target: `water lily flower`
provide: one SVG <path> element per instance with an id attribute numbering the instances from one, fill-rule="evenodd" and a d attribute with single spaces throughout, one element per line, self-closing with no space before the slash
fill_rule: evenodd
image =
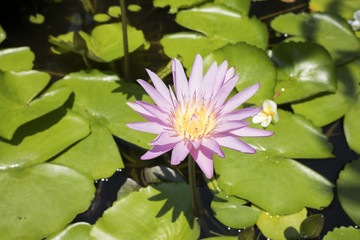
<path id="1" fill-rule="evenodd" d="M 238 81 L 238 74 L 234 75 L 235 69 L 232 67 L 228 69 L 228 64 L 225 60 L 219 67 L 215 61 L 203 77 L 203 61 L 199 53 L 194 61 L 190 77 L 188 81 L 181 63 L 175 58 L 172 62 L 172 69 L 175 94 L 171 87 L 167 88 L 163 81 L 153 72 L 146 69 L 155 87 L 143 80 L 137 80 L 157 105 L 141 101 L 131 102 L 127 104 L 149 122 L 137 122 L 126 124 L 132 129 L 159 135 L 149 144 L 153 147 L 142 156 L 141 160 L 153 159 L 172 149 L 171 164 L 176 165 L 182 162 L 189 153 L 196 162 L 207 178 L 211 178 L 213 174 L 213 153 L 222 158 L 226 157 L 220 146 L 225 147 L 245 153 L 256 153 L 255 149 L 236 137 L 260 137 L 273 135 L 270 131 L 248 127 L 249 122 L 243 120 L 260 112 L 262 108 L 244 108 L 235 110 L 255 93 L 259 87 L 259 83 L 251 86 L 233 96 L 227 101 L 226 100 Z"/>
<path id="2" fill-rule="evenodd" d="M 263 103 L 263 108 L 259 113 L 254 116 L 252 120 L 254 124 L 261 123 L 262 127 L 266 128 L 272 121 L 273 119 L 276 123 L 279 119 L 279 117 L 277 111 L 277 105 L 274 101 L 270 100 L 265 100 Z"/>
<path id="3" fill-rule="evenodd" d="M 351 26 L 354 31 L 359 31 L 360 29 L 360 10 L 357 10 L 354 14 L 354 20 L 349 20 L 348 22 Z"/>

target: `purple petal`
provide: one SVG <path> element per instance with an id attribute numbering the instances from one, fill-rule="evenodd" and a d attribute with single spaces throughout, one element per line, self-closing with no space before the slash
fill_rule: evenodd
<path id="1" fill-rule="evenodd" d="M 165 112 L 159 108 L 159 107 L 149 103 L 141 101 L 136 101 L 136 103 L 140 105 L 142 107 L 147 111 L 157 118 L 159 120 L 165 124 L 168 124 L 169 122 L 169 115 Z"/>
<path id="2" fill-rule="evenodd" d="M 221 146 L 228 148 L 245 153 L 256 153 L 256 150 L 254 149 L 249 145 L 237 138 L 232 136 L 216 136 L 215 139 L 219 144 Z"/>
<path id="3" fill-rule="evenodd" d="M 134 102 L 127 102 L 127 105 L 130 107 L 139 114 L 147 120 L 151 122 L 152 121 L 156 122 L 159 121 L 159 120 L 150 113 L 143 108 L 138 104 Z"/>
<path id="4" fill-rule="evenodd" d="M 229 99 L 224 105 L 222 112 L 224 114 L 232 111 L 238 107 L 255 94 L 256 92 L 259 88 L 260 85 L 261 84 L 257 83 L 245 89 L 238 93 L 234 96 Z"/>
<path id="5" fill-rule="evenodd" d="M 185 137 L 181 136 L 174 135 L 169 132 L 162 132 L 161 134 L 150 143 L 150 145 L 164 145 L 170 143 L 177 143 L 183 140 L 184 138 Z"/>
<path id="6" fill-rule="evenodd" d="M 217 94 L 213 97 L 210 108 L 212 108 L 212 106 L 219 107 L 223 104 L 235 86 L 238 80 L 238 74 L 236 74 L 233 78 L 227 81 L 220 89 Z"/>
<path id="7" fill-rule="evenodd" d="M 228 65 L 227 61 L 224 61 L 219 67 L 217 71 L 216 79 L 213 88 L 213 92 L 212 90 L 213 95 L 216 95 L 221 87 L 224 83 L 225 78 L 227 70 Z"/>
<path id="8" fill-rule="evenodd" d="M 132 123 L 128 123 L 125 125 L 132 129 L 144 132 L 150 133 L 159 134 L 164 131 L 165 128 L 166 127 L 156 122 L 134 122 Z"/>
<path id="9" fill-rule="evenodd" d="M 202 146 L 206 148 L 214 153 L 218 156 L 224 158 L 225 156 L 225 155 L 217 141 L 211 138 L 204 138 L 202 142 Z"/>
<path id="10" fill-rule="evenodd" d="M 194 61 L 191 72 L 189 80 L 189 90 L 190 96 L 193 96 L 195 92 L 199 93 L 200 92 L 201 84 L 203 77 L 203 61 L 200 55 L 198 54 L 197 54 Z"/>
<path id="11" fill-rule="evenodd" d="M 271 136 L 274 134 L 273 132 L 261 129 L 254 128 L 248 127 L 247 126 L 233 131 L 230 133 L 240 137 L 264 137 Z"/>
<path id="12" fill-rule="evenodd" d="M 225 83 L 232 78 L 233 78 L 233 77 L 235 73 L 235 69 L 233 66 L 227 70 L 224 82 Z"/>
<path id="13" fill-rule="evenodd" d="M 168 89 L 162 80 L 153 72 L 147 69 L 146 70 L 152 81 L 157 91 L 170 103 L 171 103 L 171 101 L 170 94 Z"/>
<path id="14" fill-rule="evenodd" d="M 192 144 L 188 141 L 183 141 L 179 142 L 174 146 L 171 157 L 171 164 L 173 165 L 177 165 L 182 161 L 185 159 L 185 158 L 189 153 L 192 148 Z"/>
<path id="15" fill-rule="evenodd" d="M 219 119 L 219 121 L 226 121 L 241 120 L 246 119 L 255 115 L 261 111 L 263 109 L 260 107 L 258 108 L 245 108 L 230 112 L 220 116 Z"/>
<path id="16" fill-rule="evenodd" d="M 195 149 L 193 148 L 190 152 L 190 153 L 200 168 L 208 179 L 212 178 L 214 170 L 213 169 L 213 153 L 209 150 L 205 149 L 207 148 L 199 147 L 201 148 Z"/>
<path id="17" fill-rule="evenodd" d="M 155 158 L 167 152 L 173 148 L 176 144 L 177 143 L 170 143 L 172 144 L 160 145 L 156 145 L 153 147 L 143 155 L 139 158 L 142 160 L 147 160 Z"/>
<path id="18" fill-rule="evenodd" d="M 183 98 L 183 97 L 187 98 L 189 94 L 187 78 L 183 68 L 180 62 L 175 58 L 174 58 L 172 62 L 173 76 L 174 86 L 177 99 L 181 101 Z"/>
<path id="19" fill-rule="evenodd" d="M 210 100 L 215 82 L 216 78 L 217 68 L 218 70 L 217 64 L 215 61 L 209 68 L 206 73 L 203 79 L 201 89 L 201 95 L 204 96 L 205 100 Z"/>
<path id="20" fill-rule="evenodd" d="M 241 120 L 234 120 L 236 121 L 232 121 L 222 122 L 216 126 L 215 130 L 214 131 L 215 133 L 219 133 L 226 132 L 238 129 L 248 125 L 249 124 L 250 124 L 249 122 Z"/>
<path id="21" fill-rule="evenodd" d="M 140 79 L 136 81 L 144 88 L 144 89 L 157 105 L 161 108 L 170 109 L 171 107 L 171 103 L 166 100 L 155 88 L 145 81 Z"/>

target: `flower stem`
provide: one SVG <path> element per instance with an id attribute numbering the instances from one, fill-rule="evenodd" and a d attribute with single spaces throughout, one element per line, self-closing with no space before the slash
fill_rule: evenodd
<path id="1" fill-rule="evenodd" d="M 192 206 L 195 217 L 199 218 L 200 217 L 199 198 L 196 186 L 195 164 L 195 160 L 192 158 L 190 154 L 188 156 L 188 175 L 189 181 L 190 191 Z"/>

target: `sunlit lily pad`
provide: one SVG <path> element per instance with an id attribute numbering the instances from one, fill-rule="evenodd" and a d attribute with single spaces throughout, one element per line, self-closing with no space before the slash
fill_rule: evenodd
<path id="1" fill-rule="evenodd" d="M 334 230 L 333 231 L 329 231 L 324 237 L 323 240 L 328 240 L 353 239 L 360 239 L 360 230 L 353 227 L 342 227 L 338 228 L 334 228 Z"/>
<path id="2" fill-rule="evenodd" d="M 112 207 L 106 210 L 101 218 L 96 222 L 91 231 L 91 235 L 92 239 L 115 239 L 119 240 L 123 239 L 130 240 L 134 239 L 139 240 L 157 239 L 168 240 L 178 239 L 197 240 L 200 234 L 200 228 L 193 215 L 192 210 L 190 196 L 190 191 L 188 187 L 185 183 L 167 183 L 147 187 L 141 189 L 137 192 L 131 192 L 128 196 L 121 198 L 114 203 Z"/>
<path id="3" fill-rule="evenodd" d="M 108 9 L 108 13 L 111 17 L 118 18 L 120 15 L 121 17 L 121 10 L 120 6 L 110 6 Z"/>
<path id="4" fill-rule="evenodd" d="M 20 47 L 16 48 L 9 48 L 1 50 L 0 51 L 0 70 L 5 71 L 27 71 L 32 69 L 35 56 L 33 52 L 31 51 L 29 47 Z"/>
<path id="5" fill-rule="evenodd" d="M 85 222 L 78 222 L 73 224 L 69 225 L 64 229 L 46 238 L 48 240 L 70 240 L 77 239 L 86 240 L 90 240 L 90 234 L 91 226 L 89 223 Z"/>
<path id="6" fill-rule="evenodd" d="M 300 43 L 291 42 L 289 43 L 282 43 L 278 44 L 273 47 L 271 57 L 275 63 L 278 70 L 276 87 L 275 92 L 281 92 L 275 100 L 278 103 L 283 103 L 306 98 L 321 92 L 331 91 L 335 91 L 336 87 L 336 76 L 333 62 L 327 51 L 319 45 L 310 42 Z"/>
<path id="7" fill-rule="evenodd" d="M 235 10 L 245 15 L 247 15 L 249 12 L 250 8 L 251 0 L 240 0 L 242 1 L 236 0 L 215 0 L 214 2 L 218 4 L 223 4 L 230 8 Z"/>
<path id="8" fill-rule="evenodd" d="M 60 109 L 42 117 L 25 124 L 18 129 L 11 141 L 8 141 L 1 139 L 0 144 L 0 169 L 4 170 L 10 168 L 29 166 L 34 164 L 43 162 L 54 156 L 72 144 L 87 136 L 89 133 L 89 125 L 83 118 L 78 115 L 71 112 L 68 112 L 64 109 Z"/>
<path id="9" fill-rule="evenodd" d="M 41 13 L 37 13 L 34 15 L 30 15 L 29 20 L 31 23 L 36 24 L 40 24 L 44 23 L 45 19 L 44 15 L 40 14 Z"/>
<path id="10" fill-rule="evenodd" d="M 154 0 L 153 3 L 154 7 L 163 7 L 170 6 L 170 10 L 169 11 L 170 13 L 174 13 L 178 12 L 178 9 L 181 8 L 187 8 L 192 6 L 197 5 L 201 3 L 207 1 L 205 0 L 184 0 L 180 1 L 176 0 Z"/>
<path id="11" fill-rule="evenodd" d="M 127 8 L 129 11 L 134 12 L 138 12 L 142 10 L 140 9 L 142 9 L 140 5 L 134 4 L 129 4 Z"/>
<path id="12" fill-rule="evenodd" d="M 237 240 L 240 238 L 236 236 L 218 236 L 220 237 L 215 237 L 203 238 L 200 240 Z"/>
<path id="13" fill-rule="evenodd" d="M 344 120 L 344 130 L 346 138 L 346 140 L 350 148 L 354 150 L 356 152 L 360 154 L 360 120 L 359 122 L 360 116 L 360 99 L 358 99 L 356 103 L 352 106 L 346 114 Z"/>
<path id="14" fill-rule="evenodd" d="M 95 14 L 93 18 L 94 18 L 94 21 L 102 23 L 105 22 L 109 21 L 112 18 L 108 15 L 103 13 L 97 13 L 99 14 Z"/>
<path id="15" fill-rule="evenodd" d="M 63 228 L 74 219 L 76 215 L 84 211 L 89 207 L 94 196 L 95 190 L 92 179 L 85 176 L 72 169 L 62 166 L 51 164 L 40 164 L 32 167 L 6 171 L 0 171 L 0 179 L 1 183 L 0 190 L 1 199 L 0 204 L 0 234 L 2 239 L 24 239 L 35 240 L 42 239 L 48 235 Z"/>
<path id="16" fill-rule="evenodd" d="M 79 32 L 79 33 L 86 43 L 87 49 L 86 55 L 91 59 L 95 61 L 103 62 L 107 62 L 123 57 L 124 54 L 122 28 L 121 23 L 112 23 L 108 24 L 103 24 L 95 27 L 90 35 L 82 31 Z M 50 35 L 49 42 L 57 46 L 58 47 L 57 51 L 62 52 L 72 51 L 77 52 L 74 46 L 74 39 L 73 41 L 74 32 L 69 32 L 69 33 L 55 37 L 51 36 Z M 143 33 L 135 28 L 130 26 L 127 26 L 128 39 L 132 39 L 128 43 L 128 48 L 129 52 L 133 52 L 145 42 L 145 39 Z"/>
<path id="17" fill-rule="evenodd" d="M 348 215 L 355 223 L 355 224 L 360 225 L 360 158 L 356 159 L 351 162 L 346 164 L 344 170 L 340 171 L 339 177 L 337 181 L 337 191 L 340 202 L 342 207 Z"/>
<path id="18" fill-rule="evenodd" d="M 135 131 L 127 127 L 125 124 L 130 122 L 147 121 L 125 104 L 127 103 L 136 100 L 143 100 L 147 102 L 152 102 L 151 98 L 145 94 L 143 90 L 138 84 L 126 83 L 119 79 L 117 75 L 111 75 L 99 72 L 97 69 L 90 72 L 81 71 L 77 73 L 73 73 L 67 76 L 53 85 L 53 88 L 58 88 L 65 85 L 75 93 L 75 97 L 73 109 L 81 114 L 91 122 L 95 120 L 99 124 L 105 126 L 112 134 L 129 142 L 145 148 L 149 147 L 148 143 L 152 141 L 155 136 L 151 134 Z"/>
<path id="19" fill-rule="evenodd" d="M 225 191 L 223 191 L 216 195 L 215 196 L 211 204 L 211 208 L 214 212 L 215 217 L 221 222 L 225 225 L 231 228 L 238 228 L 238 229 L 255 225 L 259 216 L 261 211 L 250 207 L 245 205 L 247 203 L 245 200 L 232 196 L 221 196 L 219 195 Z"/>
<path id="20" fill-rule="evenodd" d="M 353 19 L 354 12 L 360 9 L 360 1 L 356 0 L 343 0 L 334 2 L 333 0 L 310 0 L 309 5 L 310 10 L 313 11 L 328 12 L 332 13 L 337 14 L 349 20 L 349 19 Z"/>
<path id="21" fill-rule="evenodd" d="M 276 70 L 273 63 L 265 53 L 259 49 L 253 46 L 251 46 L 245 43 L 238 43 L 234 45 L 227 45 L 224 47 L 216 50 L 205 57 L 204 62 L 205 68 L 208 68 L 215 60 L 219 64 L 226 60 L 227 60 L 229 67 L 234 65 L 236 73 L 239 73 L 239 79 L 236 87 L 238 91 L 240 91 L 256 83 L 260 82 L 260 87 L 256 94 L 247 101 L 250 103 L 258 103 L 260 106 L 265 99 L 273 99 L 276 75 Z"/>
<path id="22" fill-rule="evenodd" d="M 301 223 L 307 216 L 307 211 L 305 208 L 300 211 L 296 213 L 289 215 L 277 215 L 273 216 L 266 212 L 261 213 L 257 222 L 257 225 L 261 231 L 267 238 L 275 240 L 279 240 L 294 239 L 289 237 L 296 235 L 295 233 L 299 231 Z"/>
<path id="23" fill-rule="evenodd" d="M 323 46 L 327 49 L 337 65 L 345 63 L 359 56 L 360 54 L 360 40 L 355 35 L 347 21 L 336 15 L 332 15 L 327 13 L 305 13 L 296 15 L 292 13 L 280 15 L 271 22 L 271 27 L 277 31 L 291 35 L 305 37 L 308 41 L 313 41 Z"/>
<path id="24" fill-rule="evenodd" d="M 0 119 L 0 136 L 1 136 L 7 139 L 11 139 L 15 131 L 20 125 L 44 115 L 49 112 L 58 108 L 63 105 L 65 101 L 69 98 L 71 91 L 65 88 L 50 92 L 39 97 L 35 98 L 39 93 L 48 83 L 51 77 L 46 73 L 34 71 L 29 71 L 27 72 L 0 72 L 0 113 L 2 117 Z"/>
<path id="25" fill-rule="evenodd" d="M 2 43 L 6 38 L 7 37 L 6 34 L 5 30 L 3 29 L 1 25 L 0 26 L 0 43 Z"/>
<path id="26" fill-rule="evenodd" d="M 268 39 L 268 32 L 265 24 L 254 17 L 250 18 L 245 15 L 243 15 L 236 11 L 231 10 L 223 5 L 207 4 L 202 6 L 179 12 L 176 17 L 176 22 L 185 27 L 202 33 L 212 39 L 220 39 L 228 41 L 230 43 L 245 42 L 263 49 L 267 49 Z"/>

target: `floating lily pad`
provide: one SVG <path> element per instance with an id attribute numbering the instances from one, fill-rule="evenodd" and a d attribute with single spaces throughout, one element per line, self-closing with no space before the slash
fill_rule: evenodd
<path id="1" fill-rule="evenodd" d="M 259 216 L 261 211 L 250 207 L 245 205 L 247 203 L 245 200 L 232 196 L 226 196 L 226 194 L 222 194 L 225 196 L 220 196 L 223 191 L 216 195 L 211 203 L 211 208 L 214 212 L 215 217 L 221 222 L 225 225 L 231 228 L 238 228 L 238 229 L 255 225 Z"/>
<path id="2" fill-rule="evenodd" d="M 95 27 L 90 35 L 82 31 L 78 32 L 86 42 L 87 50 L 86 56 L 95 61 L 102 62 L 108 62 L 123 57 L 124 54 L 122 28 L 121 23 L 111 23 L 109 24 L 103 24 Z M 57 46 L 57 52 L 64 53 L 70 51 L 77 52 L 74 45 L 74 32 L 69 32 L 69 33 L 55 37 L 51 36 L 50 35 L 49 42 Z M 133 52 L 145 42 L 145 39 L 143 33 L 135 28 L 130 26 L 127 26 L 128 39 L 132 39 L 129 41 L 128 48 L 129 52 Z"/>
<path id="3" fill-rule="evenodd" d="M 240 1 L 236 0 L 215 0 L 214 2 L 218 4 L 223 4 L 230 8 L 239 12 L 245 15 L 246 15 L 249 13 L 251 2 L 251 0 L 244 0 Z"/>
<path id="4" fill-rule="evenodd" d="M 174 13 L 178 12 L 179 8 L 187 8 L 192 6 L 197 5 L 201 3 L 207 1 L 205 0 L 184 0 L 180 1 L 176 0 L 154 0 L 153 3 L 154 7 L 158 7 L 162 8 L 163 7 L 170 6 L 170 10 L 169 11 L 170 13 Z"/>
<path id="5" fill-rule="evenodd" d="M 360 120 L 359 122 L 360 116 L 360 99 L 358 99 L 356 103 L 352 106 L 346 114 L 344 120 L 344 129 L 346 140 L 350 148 L 354 150 L 356 152 L 360 154 Z"/>
<path id="6" fill-rule="evenodd" d="M 291 35 L 303 37 L 310 41 L 313 41 L 325 47 L 338 66 L 349 61 L 359 56 L 360 54 L 360 40 L 355 35 L 352 29 L 347 22 L 347 21 L 338 16 L 327 13 L 305 13 L 296 15 L 292 13 L 288 13 L 279 16 L 271 22 L 271 27 L 277 31 Z"/>
<path id="7" fill-rule="evenodd" d="M 354 12 L 360 9 L 360 2 L 357 0 L 343 0 L 339 1 L 327 0 L 310 0 L 309 5 L 310 10 L 313 11 L 328 12 L 332 13 L 337 14 L 349 20 L 349 19 L 353 19 Z"/>
<path id="8" fill-rule="evenodd" d="M 342 207 L 348 215 L 355 223 L 355 224 L 360 225 L 360 158 L 356 159 L 351 162 L 346 164 L 344 170 L 340 171 L 339 177 L 337 181 L 337 191 L 340 202 Z"/>
<path id="9" fill-rule="evenodd" d="M 276 75 L 276 70 L 272 62 L 264 52 L 257 48 L 244 43 L 238 43 L 234 45 L 227 45 L 212 52 L 204 58 L 204 64 L 207 69 L 215 60 L 219 64 L 225 60 L 227 60 L 229 66 L 235 66 L 235 72 L 239 73 L 239 79 L 236 88 L 239 92 L 240 91 L 250 86 L 260 82 L 260 87 L 256 94 L 247 101 L 250 103 L 258 103 L 260 106 L 265 99 L 273 99 Z"/>
<path id="10" fill-rule="evenodd" d="M 245 42 L 263 49 L 267 49 L 268 39 L 268 32 L 265 24 L 254 17 L 250 18 L 226 7 L 222 5 L 212 4 L 206 4 L 199 7 L 181 11 L 176 15 L 176 22 L 185 27 L 202 33 L 212 39 L 220 39 L 228 41 L 230 43 Z"/>
<path id="11" fill-rule="evenodd" d="M 278 240 L 295 239 L 289 237 L 296 235 L 295 233 L 299 231 L 301 223 L 306 217 L 307 211 L 305 208 L 300 211 L 296 213 L 289 215 L 280 215 L 282 216 L 277 215 L 273 216 L 266 212 L 261 213 L 257 222 L 257 225 L 261 231 L 266 237 L 270 239 Z"/>
<path id="12" fill-rule="evenodd" d="M 0 43 L 2 43 L 6 38 L 7 37 L 6 34 L 5 30 L 3 29 L 1 25 L 0 26 Z"/>
<path id="13" fill-rule="evenodd" d="M 102 13 L 97 13 L 99 14 L 95 14 L 94 17 L 94 21 L 102 23 L 105 22 L 109 21 L 111 18 L 109 15 Z"/>
<path id="14" fill-rule="evenodd" d="M 121 10 L 120 6 L 110 6 L 108 9 L 108 13 L 111 17 L 118 18 L 120 15 L 121 17 Z"/>
<path id="15" fill-rule="evenodd" d="M 20 47 L 16 48 L 9 48 L 1 50 L 0 51 L 0 70 L 5 71 L 27 71 L 32 69 L 35 56 L 33 52 L 31 51 L 29 47 Z"/>
<path id="16" fill-rule="evenodd" d="M 101 218 L 96 222 L 91 231 L 91 235 L 92 239 L 114 239 L 139 240 L 158 239 L 167 240 L 178 239 L 197 240 L 200 234 L 200 228 L 193 215 L 192 210 L 190 196 L 190 191 L 188 187 L 185 183 L 167 183 L 147 187 L 139 190 L 139 192 L 133 192 L 126 196 L 121 198 L 114 203 L 112 207 L 106 210 Z"/>
<path id="17" fill-rule="evenodd" d="M 90 240 L 90 234 L 91 226 L 89 223 L 85 222 L 79 222 L 69 225 L 64 229 L 46 238 L 48 240 L 74 240 L 72 239 Z"/>
<path id="18" fill-rule="evenodd" d="M 127 8 L 129 11 L 133 12 L 137 12 L 141 11 L 142 8 L 140 8 L 142 7 L 136 4 L 129 4 Z"/>
<path id="19" fill-rule="evenodd" d="M 27 72 L 21 72 L 17 73 L 13 72 L 0 72 L 0 82 L 1 86 L 0 91 L 0 114 L 3 116 L 0 119 L 0 136 L 10 140 L 17 128 L 23 124 L 46 114 L 62 106 L 69 97 L 71 93 L 71 90 L 65 88 L 50 92 L 39 97 L 35 98 L 44 87 L 46 86 L 50 79 L 50 75 L 40 72 L 31 71 Z"/>
<path id="20" fill-rule="evenodd" d="M 353 227 L 342 227 L 338 228 L 334 228 L 334 230 L 333 231 L 329 231 L 324 237 L 323 240 L 331 240 L 350 239 L 360 239 L 360 230 Z"/>
<path id="21" fill-rule="evenodd" d="M 324 223 L 324 216 L 320 214 L 313 214 L 315 215 L 311 215 L 308 217 L 301 223 L 300 228 L 300 233 L 303 238 L 318 238 L 322 230 Z"/>
<path id="22" fill-rule="evenodd" d="M 86 210 L 90 205 L 95 192 L 95 188 L 91 179 L 83 175 L 72 169 L 62 166 L 44 163 L 27 168 L 5 171 L 0 171 L 0 180 L 2 183 L 0 187 L 1 200 L 0 201 L 0 209 L 1 213 L 0 220 L 0 234 L 3 239 L 24 239 L 35 240 L 42 239 L 50 234 L 63 228 L 74 219 L 76 215 Z"/>
<path id="23" fill-rule="evenodd" d="M 336 75 L 332 59 L 326 50 L 320 46 L 316 44 L 308 42 L 300 43 L 291 42 L 289 43 L 281 43 L 274 46 L 272 52 L 272 58 L 276 65 L 278 70 L 275 92 L 280 92 L 280 95 L 274 100 L 278 103 L 284 103 L 307 98 L 320 92 L 335 91 L 336 87 Z"/>
<path id="24" fill-rule="evenodd" d="M 45 19 L 44 15 L 40 14 L 41 13 L 37 13 L 34 15 L 30 15 L 29 20 L 31 23 L 36 24 L 40 24 L 44 23 Z"/>
<path id="25" fill-rule="evenodd" d="M 238 240 L 240 239 L 236 236 L 222 236 L 218 237 L 214 237 L 204 238 L 200 240 Z"/>

